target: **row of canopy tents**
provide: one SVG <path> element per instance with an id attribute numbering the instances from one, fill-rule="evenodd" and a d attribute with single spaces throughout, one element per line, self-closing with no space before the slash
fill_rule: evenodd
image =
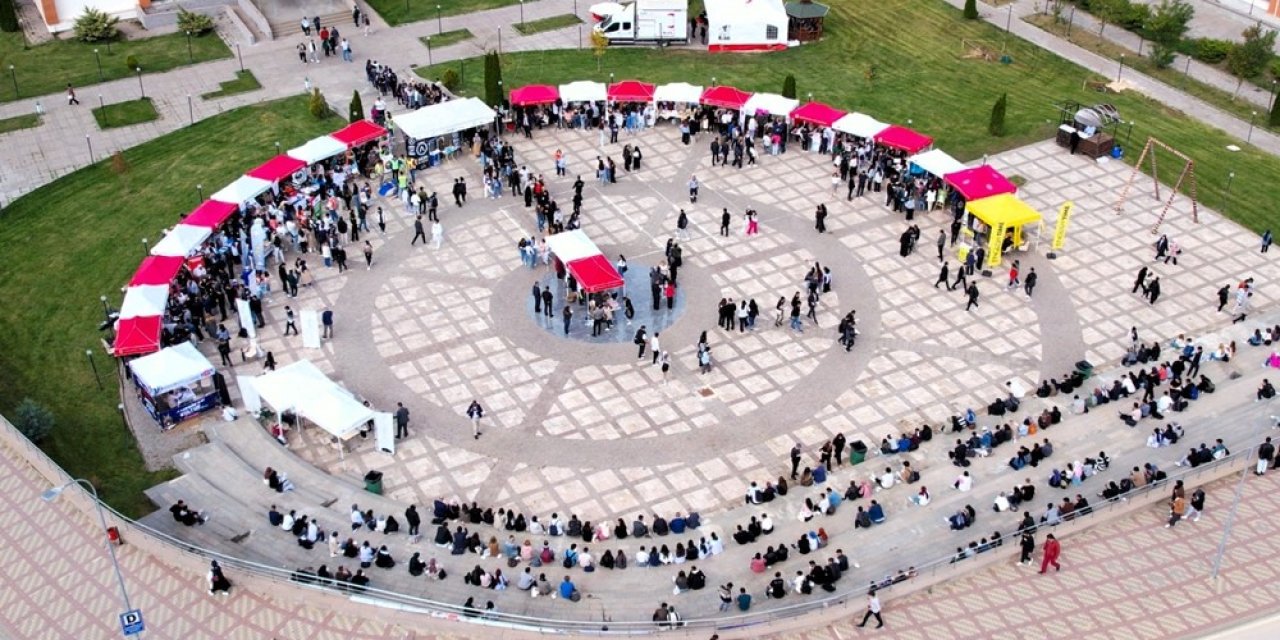
<path id="1" fill-rule="evenodd" d="M 185 216 L 153 246 L 128 283 L 120 310 L 112 353 L 118 357 L 148 354 L 159 350 L 163 316 L 168 302 L 169 285 L 187 261 L 213 233 L 245 203 L 272 188 L 278 183 L 310 165 L 385 136 L 386 129 L 370 121 L 360 120 L 334 133 L 319 137 L 259 165 L 216 192 Z"/>

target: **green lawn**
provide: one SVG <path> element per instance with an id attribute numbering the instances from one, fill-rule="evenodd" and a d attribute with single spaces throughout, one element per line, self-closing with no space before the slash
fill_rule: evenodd
<path id="1" fill-rule="evenodd" d="M 0 134 L 6 133 L 39 126 L 41 121 L 40 117 L 34 113 L 10 118 L 0 119 Z"/>
<path id="2" fill-rule="evenodd" d="M 459 29 L 457 30 L 447 31 L 442 34 L 436 34 L 434 33 L 418 38 L 426 47 L 429 39 L 431 48 L 436 49 L 448 46 L 471 39 L 475 37 L 468 29 Z"/>
<path id="3" fill-rule="evenodd" d="M 104 294 L 117 309 L 121 299 L 120 290 L 143 257 L 140 238 L 156 239 L 160 230 L 197 204 L 195 184 L 204 184 L 206 195 L 274 154 L 277 140 L 287 149 L 344 125 L 336 116 L 320 121 L 308 114 L 306 98 L 296 97 L 231 110 L 123 152 L 129 171 L 120 175 L 112 171 L 109 159 L 81 169 L 14 201 L 0 213 L 0 245 L 6 249 L 1 265 L 0 298 L 14 301 L 0 317 L 0 410 L 9 416 L 23 397 L 32 397 L 53 410 L 59 422 L 44 449 L 73 475 L 91 480 L 110 504 L 135 517 L 151 509 L 142 491 L 170 475 L 146 473 L 135 443 L 117 412 L 118 391 L 111 382 L 112 361 L 100 351 L 97 324 L 104 314 L 98 298 Z M 84 352 L 91 348 L 107 388 L 98 392 Z"/>
<path id="4" fill-rule="evenodd" d="M 236 78 L 232 80 L 220 82 L 220 90 L 203 94 L 201 97 L 206 100 L 214 99 L 253 91 L 261 88 L 261 85 L 251 71 L 236 71 Z"/>
<path id="5" fill-rule="evenodd" d="M 513 26 L 516 31 L 524 35 L 528 35 L 565 28 L 571 26 L 581 24 L 582 20 L 577 15 L 571 14 L 562 14 L 536 20 L 528 21 L 522 24 L 518 23 Z"/>
<path id="6" fill-rule="evenodd" d="M 1253 117 L 1253 112 L 1257 112 L 1256 122 L 1259 127 L 1267 127 L 1267 109 L 1242 99 L 1235 99 L 1232 93 L 1190 78 L 1181 71 L 1181 64 L 1159 69 L 1148 57 L 1099 37 L 1093 32 L 1078 28 L 1073 28 L 1069 40 L 1073 43 L 1096 54 L 1118 61 L 1123 54 L 1126 69 L 1132 68 L 1202 100 L 1247 122 Z M 1056 23 L 1051 15 L 1028 16 L 1026 21 L 1035 26 L 1065 38 L 1068 25 Z M 1256 85 L 1246 82 L 1240 91 L 1245 92 L 1256 90 Z"/>
<path id="7" fill-rule="evenodd" d="M 26 47 L 23 35 L 19 33 L 0 33 L 0 70 L 6 77 L 0 78 L 0 101 L 15 100 L 14 79 L 16 75 L 18 97 L 27 98 L 64 91 L 69 82 L 78 89 L 100 82 L 100 77 L 108 81 L 136 74 L 126 63 L 129 56 L 134 56 L 144 74 L 165 71 L 190 64 L 185 34 L 172 34 L 112 43 L 109 54 L 105 43 L 89 44 L 71 40 L 56 40 L 36 46 Z M 232 51 L 213 33 L 191 38 L 191 57 L 198 62 L 230 57 Z M 101 63 L 101 77 L 99 73 L 98 59 Z"/>
<path id="8" fill-rule="evenodd" d="M 1256 230 L 1277 226 L 1274 214 L 1275 176 L 1280 174 L 1280 159 L 1247 147 L 1243 142 L 1137 94 L 1103 95 L 1085 90 L 1082 83 L 1095 75 L 1027 42 L 1011 37 L 1005 51 L 1014 59 L 1011 65 L 970 55 L 961 42 L 984 44 L 998 59 L 1004 32 L 982 21 L 964 21 L 959 11 L 938 0 L 884 0 L 876 3 L 834 4 L 825 24 L 826 38 L 820 43 L 771 54 L 710 55 L 704 52 L 672 49 L 610 48 L 603 57 L 599 71 L 591 50 L 563 50 L 503 54 L 503 84 L 513 88 L 532 83 L 560 83 L 579 79 L 638 78 L 653 82 L 729 83 L 751 91 L 780 92 L 787 73 L 796 75 L 798 93 L 842 108 L 859 110 L 885 121 L 906 123 L 935 137 L 937 146 L 964 161 L 1052 136 L 1059 115 L 1052 104 L 1068 100 L 1114 103 L 1125 120 L 1136 121 L 1128 160 L 1134 160 L 1147 136 L 1154 136 L 1194 157 L 1201 200 L 1216 208 L 1222 201 L 1229 172 L 1237 174 L 1231 188 L 1231 217 Z M 1007 136 L 996 139 L 987 134 L 991 106 L 1003 92 L 1008 92 Z M 483 64 L 472 58 L 461 91 L 472 96 L 483 94 Z M 435 79 L 454 62 L 416 69 L 424 77 Z M 1164 161 L 1160 177 L 1172 182 L 1180 168 Z M 1234 153 L 1224 150 L 1229 143 L 1246 148 Z"/>
<path id="9" fill-rule="evenodd" d="M 158 115 L 151 98 L 141 98 L 134 100 L 118 103 L 107 104 L 101 107 L 95 107 L 91 110 L 100 129 L 105 129 L 128 126 L 158 119 Z"/>
<path id="10" fill-rule="evenodd" d="M 429 31 L 435 32 L 439 30 L 435 23 L 437 16 L 451 16 L 518 4 L 518 0 L 368 0 L 368 4 L 389 24 L 393 26 L 413 22 L 431 20 Z"/>

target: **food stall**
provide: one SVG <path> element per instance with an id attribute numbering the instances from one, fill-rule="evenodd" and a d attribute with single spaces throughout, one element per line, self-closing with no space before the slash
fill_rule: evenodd
<path id="1" fill-rule="evenodd" d="M 128 363 L 128 368 L 143 406 L 163 430 L 167 430 L 187 419 L 204 412 L 221 406 L 220 395 L 213 381 L 216 369 L 191 342 L 183 342 L 149 355 L 138 358 Z"/>

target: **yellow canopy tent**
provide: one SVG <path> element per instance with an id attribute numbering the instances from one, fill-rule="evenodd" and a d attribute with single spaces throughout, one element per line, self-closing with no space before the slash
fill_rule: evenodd
<path id="1" fill-rule="evenodd" d="M 1013 245 L 1017 247 L 1023 245 L 1022 232 L 1025 225 L 1038 223 L 1043 219 L 1040 213 L 1012 194 L 1003 194 L 966 202 L 967 211 L 990 227 L 991 231 L 989 238 L 991 248 L 988 252 L 988 265 L 999 264 L 1001 257 L 1000 247 L 1004 237 L 1009 230 L 1013 233 Z"/>

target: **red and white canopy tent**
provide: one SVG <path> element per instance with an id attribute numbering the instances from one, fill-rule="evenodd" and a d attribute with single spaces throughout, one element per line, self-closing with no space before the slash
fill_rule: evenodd
<path id="1" fill-rule="evenodd" d="M 825 127 L 831 127 L 848 112 L 817 102 L 809 102 L 793 110 L 790 115 L 791 121 L 812 123 Z"/>
<path id="2" fill-rule="evenodd" d="M 515 106 L 524 106 L 554 103 L 559 97 L 559 91 L 557 87 L 549 85 L 529 85 L 512 90 L 510 94 L 510 103 Z"/>
<path id="3" fill-rule="evenodd" d="M 950 185 L 967 201 L 972 201 L 998 195 L 1016 193 L 1018 187 L 999 172 L 989 165 L 982 165 L 978 167 L 946 174 L 943 179 Z"/>
<path id="4" fill-rule="evenodd" d="M 581 288 L 588 293 L 596 293 L 622 287 L 624 283 L 623 277 L 590 239 L 580 230 L 573 230 L 549 236 L 546 240 L 551 253 L 562 262 L 578 282 Z"/>
<path id="5" fill-rule="evenodd" d="M 330 135 L 334 139 L 344 144 L 349 148 L 357 147 L 387 135 L 387 130 L 383 127 L 368 120 L 359 120 Z"/>
<path id="6" fill-rule="evenodd" d="M 147 316 L 118 320 L 116 328 L 116 336 L 112 349 L 113 356 L 120 357 L 152 353 L 160 349 L 162 322 L 161 316 Z"/>
<path id="7" fill-rule="evenodd" d="M 149 256 L 143 260 L 127 286 L 131 287 L 168 285 L 176 276 L 184 262 L 184 258 L 177 256 Z"/>
<path id="8" fill-rule="evenodd" d="M 238 208 L 235 204 L 210 200 L 206 200 L 184 218 L 182 224 L 191 226 L 215 229 L 228 219 Z"/>
<path id="9" fill-rule="evenodd" d="M 916 153 L 930 146 L 933 141 L 931 137 L 917 132 L 911 129 L 897 125 L 891 125 L 882 131 L 874 135 L 875 142 L 883 146 L 904 151 L 911 154 Z"/>
<path id="10" fill-rule="evenodd" d="M 612 102 L 653 102 L 655 93 L 655 85 L 634 80 L 626 80 L 609 85 L 607 91 L 608 100 Z"/>
<path id="11" fill-rule="evenodd" d="M 275 183 L 291 176 L 297 171 L 307 166 L 306 162 L 288 155 L 282 154 L 275 157 L 249 171 L 244 175 Z"/>
<path id="12" fill-rule="evenodd" d="M 722 85 L 704 89 L 700 99 L 700 104 L 714 107 L 741 110 L 753 94 L 727 85 Z"/>

